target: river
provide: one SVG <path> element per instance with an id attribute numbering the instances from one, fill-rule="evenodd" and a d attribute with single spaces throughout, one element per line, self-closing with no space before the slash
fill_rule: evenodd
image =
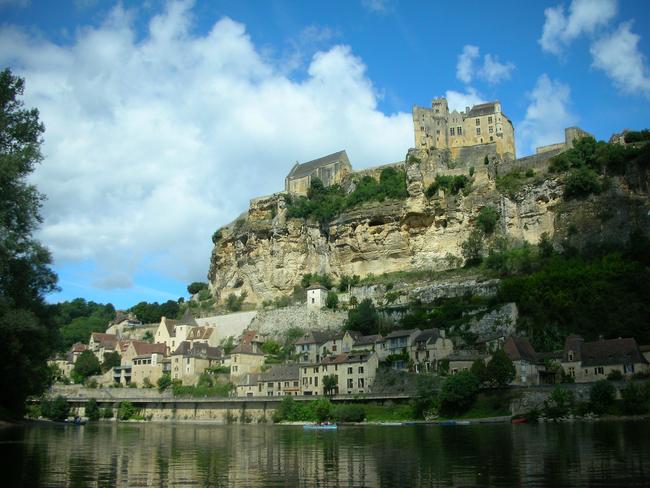
<path id="1" fill-rule="evenodd" d="M 2 487 L 60 486 L 253 487 L 431 487 L 454 486 L 463 487 L 564 486 L 619 487 L 650 486 L 650 420 L 529 425 L 494 424 L 459 426 L 342 426 L 336 431 L 305 431 L 300 426 L 175 424 L 167 423 L 100 423 L 76 427 L 59 424 L 29 424 L 0 429 L 0 454 L 2 461 Z"/>

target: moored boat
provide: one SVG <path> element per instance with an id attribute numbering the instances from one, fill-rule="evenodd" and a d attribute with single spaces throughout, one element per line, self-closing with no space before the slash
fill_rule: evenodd
<path id="1" fill-rule="evenodd" d="M 335 424 L 306 424 L 302 427 L 307 430 L 333 430 L 337 429 L 337 425 Z"/>

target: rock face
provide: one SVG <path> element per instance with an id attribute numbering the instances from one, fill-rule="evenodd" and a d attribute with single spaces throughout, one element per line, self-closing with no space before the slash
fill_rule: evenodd
<path id="1" fill-rule="evenodd" d="M 221 300 L 230 294 L 247 293 L 247 300 L 258 303 L 291 294 L 305 273 L 331 274 L 335 279 L 343 275 L 376 275 L 388 272 L 431 269 L 442 270 L 457 267 L 462 260 L 461 245 L 473 230 L 479 210 L 487 206 L 496 209 L 500 216 L 495 234 L 489 238 L 505 237 L 514 241 L 537 243 L 542 233 L 549 233 L 556 246 L 578 245 L 591 239 L 626 238 L 632 224 L 650 230 L 648 195 L 635 193 L 615 183 L 607 193 L 578 202 L 564 202 L 563 186 L 558 178 L 549 177 L 540 182 L 526 186 L 513 197 L 501 194 L 496 188 L 492 163 L 478 168 L 450 168 L 440 154 L 411 150 L 404 165 L 409 197 L 403 200 L 366 203 L 341 214 L 326 225 L 301 219 L 286 219 L 287 195 L 280 193 L 252 200 L 247 214 L 216 232 L 208 277 L 211 291 Z M 446 196 L 442 190 L 428 199 L 425 191 L 437 175 L 471 175 L 471 190 Z M 606 224 L 615 224 L 614 231 L 602 232 Z"/>

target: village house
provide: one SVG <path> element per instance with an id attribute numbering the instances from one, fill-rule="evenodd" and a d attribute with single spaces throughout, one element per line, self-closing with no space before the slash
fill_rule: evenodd
<path id="1" fill-rule="evenodd" d="M 384 360 L 392 355 L 404 355 L 404 359 L 392 360 L 392 368 L 400 370 L 406 369 L 408 361 L 410 357 L 409 353 L 413 347 L 415 339 L 421 332 L 421 330 L 416 328 L 417 329 L 407 329 L 394 331 L 385 336 L 383 342 L 383 346 L 380 359 Z"/>
<path id="2" fill-rule="evenodd" d="M 141 382 L 146 377 L 150 377 L 150 382 L 155 382 L 151 377 L 155 377 L 157 382 L 158 377 L 162 374 L 162 365 L 160 365 L 160 373 L 156 372 L 159 368 L 158 364 L 166 354 L 166 346 L 163 344 L 152 344 L 147 342 L 134 340 L 130 342 L 126 350 L 121 358 L 121 363 L 119 367 L 114 367 L 112 373 L 114 383 L 127 385 L 135 381 L 133 377 L 133 369 L 136 358 L 138 363 L 137 372 Z M 157 354 L 156 358 L 152 358 L 152 354 Z M 135 383 L 142 387 L 141 383 Z"/>
<path id="3" fill-rule="evenodd" d="M 419 334 L 415 336 L 410 352 L 410 357 L 415 366 L 415 373 L 437 371 L 438 361 L 450 355 L 454 351 L 453 342 L 445 337 L 445 331 L 434 328 L 422 330 Z"/>
<path id="4" fill-rule="evenodd" d="M 630 376 L 635 373 L 648 371 L 648 361 L 641 352 L 634 338 L 601 339 L 597 341 L 587 342 L 579 335 L 569 335 L 565 341 L 562 362 L 561 364 L 566 374 L 574 378 L 576 383 L 597 381 L 606 377 L 613 371 L 618 371 L 625 376 Z"/>
<path id="5" fill-rule="evenodd" d="M 181 380 L 183 385 L 195 385 L 200 375 L 210 368 L 223 365 L 225 359 L 223 351 L 220 347 L 213 347 L 204 342 L 197 342 L 183 341 L 174 352 L 170 355 L 170 371 L 172 380 Z"/>
<path id="6" fill-rule="evenodd" d="M 310 285 L 307 289 L 307 308 L 314 310 L 319 310 L 325 306 L 328 292 L 326 288 L 322 285 L 318 283 Z"/>
<path id="7" fill-rule="evenodd" d="M 114 319 L 109 322 L 108 327 L 105 333 L 116 335 L 120 338 L 125 329 L 131 329 L 142 325 L 142 322 L 138 319 L 136 315 L 132 313 L 124 311 L 116 311 L 116 315 Z"/>
<path id="8" fill-rule="evenodd" d="M 362 335 L 359 332 L 346 330 L 333 336 L 320 345 L 320 357 L 325 357 L 332 354 L 338 354 L 342 352 L 349 352 L 353 349 L 356 339 Z"/>
<path id="9" fill-rule="evenodd" d="M 273 365 L 270 369 L 259 376 L 259 395 L 264 396 L 295 396 L 300 394 L 300 376 L 298 364 L 288 364 L 284 365 Z"/>
<path id="10" fill-rule="evenodd" d="M 93 352 L 100 362 L 100 363 L 104 361 L 104 354 L 116 351 L 116 346 L 119 338 L 116 335 L 97 332 L 92 332 L 89 341 L 88 348 Z"/>
<path id="11" fill-rule="evenodd" d="M 352 167 L 348 158 L 346 151 L 344 150 L 301 164 L 296 163 L 285 179 L 285 191 L 298 195 L 306 195 L 314 179 L 318 178 L 323 184 L 326 187 L 341 183 L 344 177 L 352 172 Z"/>
<path id="12" fill-rule="evenodd" d="M 476 350 L 456 350 L 444 359 L 448 362 L 448 370 L 449 374 L 454 375 L 462 371 L 469 371 L 473 363 L 478 359 L 485 361 L 488 359 L 488 355 Z"/>
<path id="13" fill-rule="evenodd" d="M 261 372 L 261 368 L 265 360 L 265 356 L 256 342 L 251 343 L 240 343 L 231 351 L 229 364 L 231 369 L 230 373 L 231 381 L 235 382 L 243 376 L 249 373 L 257 373 Z"/>
<path id="14" fill-rule="evenodd" d="M 369 351 L 373 351 L 377 352 L 378 356 L 382 356 L 383 344 L 383 338 L 379 333 L 374 335 L 360 336 L 354 339 L 353 350 L 354 352 Z"/>
<path id="15" fill-rule="evenodd" d="M 248 373 L 240 377 L 235 385 L 236 389 L 236 397 L 247 397 L 262 396 L 261 392 L 262 390 L 262 383 L 259 379 L 262 373 Z"/>
<path id="16" fill-rule="evenodd" d="M 503 349 L 506 354 L 512 362 L 516 372 L 515 377 L 511 384 L 526 386 L 524 385 L 535 385 L 540 384 L 540 373 L 546 370 L 539 357 L 526 337 L 512 336 L 505 341 Z"/>
<path id="17" fill-rule="evenodd" d="M 133 358 L 131 368 L 131 382 L 141 387 L 149 385 L 155 385 L 158 380 L 163 374 L 165 371 L 165 365 L 163 361 L 165 358 L 164 354 L 160 350 L 154 351 L 146 352 Z"/>
<path id="18" fill-rule="evenodd" d="M 323 381 L 326 376 L 334 375 L 336 379 L 336 386 L 330 394 L 352 394 L 367 393 L 374 381 L 379 361 L 378 356 L 375 352 L 357 352 L 352 353 L 342 353 L 338 355 L 325 357 L 319 364 L 300 364 L 300 387 L 303 395 L 321 395 L 325 394 Z"/>
<path id="19" fill-rule="evenodd" d="M 321 348 L 323 344 L 326 344 L 331 338 L 330 334 L 318 331 L 309 331 L 295 343 L 295 351 L 299 356 L 301 362 L 310 363 L 318 363 L 323 356 Z"/>

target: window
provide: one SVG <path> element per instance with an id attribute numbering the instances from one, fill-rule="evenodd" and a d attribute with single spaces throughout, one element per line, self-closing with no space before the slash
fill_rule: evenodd
<path id="1" fill-rule="evenodd" d="M 436 134 L 439 135 L 440 135 L 440 130 L 438 130 L 440 129 L 436 130 Z"/>
<path id="2" fill-rule="evenodd" d="M 314 373 L 318 373 L 319 372 L 319 368 L 318 367 L 314 367 Z"/>
<path id="3" fill-rule="evenodd" d="M 574 359 L 574 355 L 573 351 L 569 351 L 568 354 L 568 361 L 573 361 Z"/>
<path id="4" fill-rule="evenodd" d="M 315 377 L 314 380 L 314 386 L 317 387 L 318 387 L 318 377 Z"/>
<path id="5" fill-rule="evenodd" d="M 475 119 L 476 126 L 479 126 L 480 124 L 480 119 L 478 118 Z"/>
<path id="6" fill-rule="evenodd" d="M 298 387 L 299 386 L 299 382 L 298 381 L 294 381 L 293 384 L 294 387 Z"/>
<path id="7" fill-rule="evenodd" d="M 457 133 L 459 136 L 462 135 L 462 127 L 458 126 L 460 127 L 457 127 Z"/>
<path id="8" fill-rule="evenodd" d="M 364 388 L 364 378 L 359 378 L 358 381 L 358 388 Z"/>
<path id="9" fill-rule="evenodd" d="M 332 345 L 332 350 L 333 352 L 337 351 L 337 345 L 335 344 Z"/>
<path id="10" fill-rule="evenodd" d="M 604 373 L 604 368 L 602 367 L 596 367 L 595 370 L 595 374 L 599 375 L 603 375 Z"/>
<path id="11" fill-rule="evenodd" d="M 453 136 L 455 135 L 455 129 L 456 128 L 452 127 L 450 129 L 450 135 Z"/>
<path id="12" fill-rule="evenodd" d="M 479 135 L 481 134 L 481 130 L 480 127 L 477 127 L 476 130 L 476 134 Z"/>
<path id="13" fill-rule="evenodd" d="M 575 368 L 573 367 L 569 367 L 568 370 L 569 376 L 575 378 Z"/>
<path id="14" fill-rule="evenodd" d="M 268 388 L 273 388 L 273 382 L 268 382 L 267 385 Z"/>
<path id="15" fill-rule="evenodd" d="M 358 367 L 358 372 L 359 374 L 363 374 L 364 372 L 364 368 L 365 367 L 362 366 Z"/>
<path id="16" fill-rule="evenodd" d="M 491 126 L 489 126 L 489 133 L 493 133 L 494 131 L 493 127 Z"/>
<path id="17" fill-rule="evenodd" d="M 262 384 L 260 383 L 258 383 L 258 391 L 261 392 L 262 390 Z"/>
<path id="18" fill-rule="evenodd" d="M 490 125 L 493 121 L 493 118 L 494 117 L 490 116 L 488 118 L 488 122 Z"/>
<path id="19" fill-rule="evenodd" d="M 354 382 L 353 384 L 353 379 L 348 379 L 347 382 L 347 387 L 349 388 L 353 388 Z"/>
<path id="20" fill-rule="evenodd" d="M 353 369 L 352 367 L 348 367 L 347 372 L 349 374 L 353 374 Z"/>
<path id="21" fill-rule="evenodd" d="M 316 303 L 315 302 L 315 298 L 312 298 L 311 301 L 312 304 Z"/>
<path id="22" fill-rule="evenodd" d="M 247 392 L 246 396 L 248 397 L 252 397 L 253 395 L 253 393 L 251 392 Z"/>
<path id="23" fill-rule="evenodd" d="M 493 140 L 493 136 L 490 136 L 490 141 L 493 142 L 494 138 Z"/>
<path id="24" fill-rule="evenodd" d="M 289 387 L 290 385 L 288 381 L 284 383 L 285 388 L 286 387 Z"/>

